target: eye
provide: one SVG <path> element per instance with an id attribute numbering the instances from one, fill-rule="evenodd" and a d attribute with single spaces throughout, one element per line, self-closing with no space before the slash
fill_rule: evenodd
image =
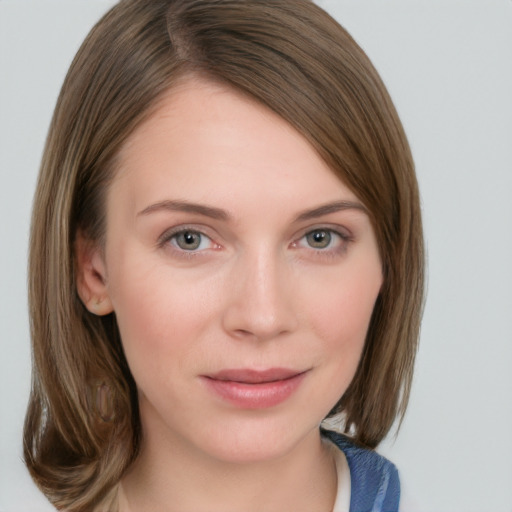
<path id="1" fill-rule="evenodd" d="M 168 238 L 169 242 L 175 247 L 181 250 L 190 252 L 204 250 L 211 248 L 214 245 L 211 239 L 202 233 L 192 230 L 184 230 L 174 233 Z"/>
<path id="2" fill-rule="evenodd" d="M 315 229 L 305 234 L 299 242 L 302 247 L 306 246 L 313 249 L 322 250 L 336 249 L 342 247 L 347 238 L 334 230 L 325 228 L 318 228 L 320 229 Z"/>
<path id="3" fill-rule="evenodd" d="M 317 258 L 336 258 L 341 256 L 345 253 L 353 239 L 352 234 L 340 226 L 336 229 L 321 226 L 303 233 L 297 240 L 291 244 L 293 248 L 305 251 L 304 256 L 308 255 Z"/>
<path id="4" fill-rule="evenodd" d="M 311 247 L 317 249 L 327 249 L 330 245 L 334 237 L 332 231 L 323 229 L 319 229 L 310 232 L 305 235 L 306 243 Z"/>

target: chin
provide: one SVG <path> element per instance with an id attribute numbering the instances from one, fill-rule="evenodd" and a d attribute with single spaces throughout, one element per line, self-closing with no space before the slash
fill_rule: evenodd
<path id="1" fill-rule="evenodd" d="M 287 421 L 281 422 L 267 417 L 252 421 L 234 422 L 230 425 L 208 428 L 208 437 L 204 441 L 202 450 L 206 452 L 213 458 L 226 463 L 241 464 L 267 462 L 284 457 L 301 443 L 311 436 L 316 436 L 318 431 L 318 422 L 313 422 L 300 426 L 295 422 Z"/>

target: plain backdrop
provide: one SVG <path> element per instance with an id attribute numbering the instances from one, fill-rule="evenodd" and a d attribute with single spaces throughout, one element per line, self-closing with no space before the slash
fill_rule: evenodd
<path id="1" fill-rule="evenodd" d="M 512 0 L 324 0 L 318 2 L 345 26 L 370 56 L 386 82 L 407 130 L 415 158 L 422 196 L 429 265 L 428 293 L 414 386 L 409 410 L 398 438 L 386 441 L 380 449 L 400 468 L 404 487 L 415 497 L 418 511 L 512 512 L 512 162 Z M 112 2 L 105 0 L 0 0 L 0 512 L 39 512 L 53 510 L 32 483 L 21 461 L 21 430 L 30 384 L 30 354 L 26 294 L 26 260 L 31 200 L 46 132 L 62 80 L 76 50 L 89 29 Z"/>

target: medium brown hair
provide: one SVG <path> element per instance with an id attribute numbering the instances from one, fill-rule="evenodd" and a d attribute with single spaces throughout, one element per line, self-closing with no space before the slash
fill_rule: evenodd
<path id="1" fill-rule="evenodd" d="M 108 12 L 91 31 L 73 61 L 62 88 L 51 123 L 35 197 L 30 245 L 29 293 L 33 354 L 33 384 L 24 430 L 25 460 L 35 481 L 56 507 L 72 511 L 88 511 L 101 504 L 137 455 L 140 438 L 136 388 L 125 359 L 114 314 L 99 318 L 89 313 L 77 296 L 74 245 L 78 231 L 101 243 L 105 232 L 104 197 L 115 170 L 115 158 L 126 139 L 155 109 L 159 99 L 179 78 L 193 73 L 229 85 L 270 108 L 303 134 L 336 174 L 366 206 L 377 238 L 383 267 L 384 283 L 375 305 L 362 357 L 353 382 L 330 414 L 343 413 L 345 430 L 358 442 L 374 448 L 389 431 L 395 419 L 403 415 L 408 400 L 419 331 L 423 292 L 423 243 L 418 192 L 413 163 L 406 137 L 387 91 L 369 59 L 342 27 L 320 8 L 308 0 L 123 0 Z M 115 416 L 112 421 L 102 421 L 97 412 L 95 390 L 108 388 Z"/>

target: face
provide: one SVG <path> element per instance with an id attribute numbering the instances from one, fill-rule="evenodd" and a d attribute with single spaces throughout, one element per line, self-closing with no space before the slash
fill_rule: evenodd
<path id="1" fill-rule="evenodd" d="M 145 440 L 160 439 L 227 462 L 275 458 L 293 449 L 316 428 L 351 383 L 360 358 L 372 310 L 382 282 L 381 265 L 375 236 L 362 203 L 332 172 L 303 137 L 276 114 L 230 89 L 204 82 L 188 80 L 168 93 L 153 116 L 132 134 L 119 155 L 117 171 L 107 197 L 107 227 L 105 248 L 95 262 L 109 302 L 115 312 L 127 360 L 139 390 L 140 411 Z"/>

